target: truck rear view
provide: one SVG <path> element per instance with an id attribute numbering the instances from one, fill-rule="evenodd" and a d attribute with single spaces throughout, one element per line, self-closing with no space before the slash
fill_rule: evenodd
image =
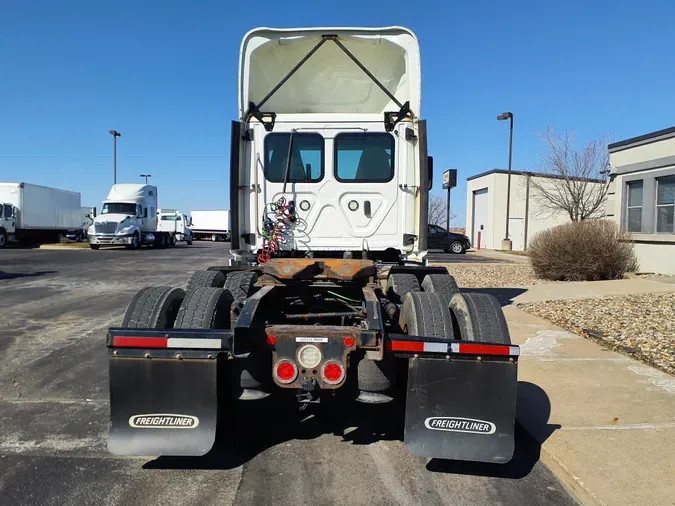
<path id="1" fill-rule="evenodd" d="M 193 273 L 185 287 L 151 286 L 140 290 L 128 306 L 120 326 L 108 329 L 111 408 L 110 452 L 127 455 L 203 455 L 211 449 L 217 430 L 226 430 L 226 407 L 218 405 L 219 393 L 232 397 L 227 410 L 274 395 L 292 399 L 299 409 L 320 409 L 325 402 L 387 404 L 397 399 L 405 400 L 405 443 L 414 455 L 447 459 L 505 463 L 513 457 L 518 348 L 512 344 L 501 307 L 494 296 L 461 292 L 445 268 L 426 265 L 427 206 L 433 167 L 427 152 L 426 123 L 420 117 L 420 70 L 418 41 L 405 27 L 369 28 L 254 30 L 245 35 L 241 48 L 240 119 L 231 123 L 231 209 L 233 262 Z"/>

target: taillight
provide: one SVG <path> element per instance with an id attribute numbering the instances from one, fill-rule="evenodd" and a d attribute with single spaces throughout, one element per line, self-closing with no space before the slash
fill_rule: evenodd
<path id="1" fill-rule="evenodd" d="M 340 383 L 343 379 L 345 374 L 343 366 L 338 362 L 333 361 L 329 361 L 324 364 L 322 369 L 322 373 L 324 381 L 329 384 L 336 384 Z"/>
<path id="2" fill-rule="evenodd" d="M 350 336 L 346 336 L 343 341 L 345 347 L 350 348 L 353 346 L 354 346 L 355 342 L 354 338 Z"/>
<path id="3" fill-rule="evenodd" d="M 298 374 L 298 370 L 296 365 L 291 361 L 286 359 L 278 360 L 273 369 L 273 373 L 275 377 L 280 383 L 287 384 L 292 383 L 296 378 Z"/>

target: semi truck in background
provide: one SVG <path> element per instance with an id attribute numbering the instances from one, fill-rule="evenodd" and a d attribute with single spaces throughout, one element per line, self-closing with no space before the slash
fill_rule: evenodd
<path id="1" fill-rule="evenodd" d="M 114 184 L 102 205 L 101 212 L 94 220 L 87 233 L 90 248 L 96 250 L 105 245 L 123 245 L 130 249 L 139 249 L 144 245 L 158 247 L 175 246 L 177 233 L 159 230 L 157 211 L 158 195 L 156 186 L 145 184 Z"/>
<path id="2" fill-rule="evenodd" d="M 184 241 L 189 245 L 191 245 L 193 240 L 192 232 L 189 226 L 190 219 L 184 214 L 181 211 L 173 209 L 158 209 L 157 213 L 158 217 L 158 221 L 157 230 L 175 234 L 176 241 Z"/>
<path id="3" fill-rule="evenodd" d="M 231 236 L 230 229 L 230 214 L 229 210 L 203 210 L 201 211 L 191 211 L 191 228 L 194 239 L 198 240 L 209 239 L 214 242 L 221 241 L 230 241 Z"/>
<path id="4" fill-rule="evenodd" d="M 96 215 L 96 208 L 82 207 L 80 193 L 28 183 L 0 183 L 0 207 L 2 211 L 0 218 L 0 249 L 10 243 L 38 244 L 61 241 L 65 237 L 84 237 L 87 229 Z"/>

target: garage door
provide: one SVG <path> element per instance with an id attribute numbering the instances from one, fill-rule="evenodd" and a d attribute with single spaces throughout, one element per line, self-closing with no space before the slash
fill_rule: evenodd
<path id="1" fill-rule="evenodd" d="M 488 229 L 487 225 L 488 209 L 488 188 L 473 191 L 473 229 L 472 243 L 474 247 L 487 248 L 487 235 Z"/>

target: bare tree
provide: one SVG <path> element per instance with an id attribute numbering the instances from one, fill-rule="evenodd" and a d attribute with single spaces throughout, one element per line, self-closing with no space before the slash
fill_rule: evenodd
<path id="1" fill-rule="evenodd" d="M 447 201 L 445 197 L 438 195 L 430 195 L 429 200 L 429 205 L 428 220 L 429 224 L 433 224 L 446 228 L 447 205 Z M 457 216 L 451 212 L 450 217 L 451 220 Z"/>
<path id="2" fill-rule="evenodd" d="M 565 212 L 573 222 L 602 217 L 608 189 L 607 178 L 609 163 L 608 145 L 609 139 L 602 135 L 577 149 L 574 145 L 574 133 L 569 131 L 556 133 L 550 127 L 540 137 L 546 145 L 546 150 L 542 153 L 539 171 L 549 177 L 534 177 L 529 180 L 534 197 L 543 211 L 551 213 Z"/>

